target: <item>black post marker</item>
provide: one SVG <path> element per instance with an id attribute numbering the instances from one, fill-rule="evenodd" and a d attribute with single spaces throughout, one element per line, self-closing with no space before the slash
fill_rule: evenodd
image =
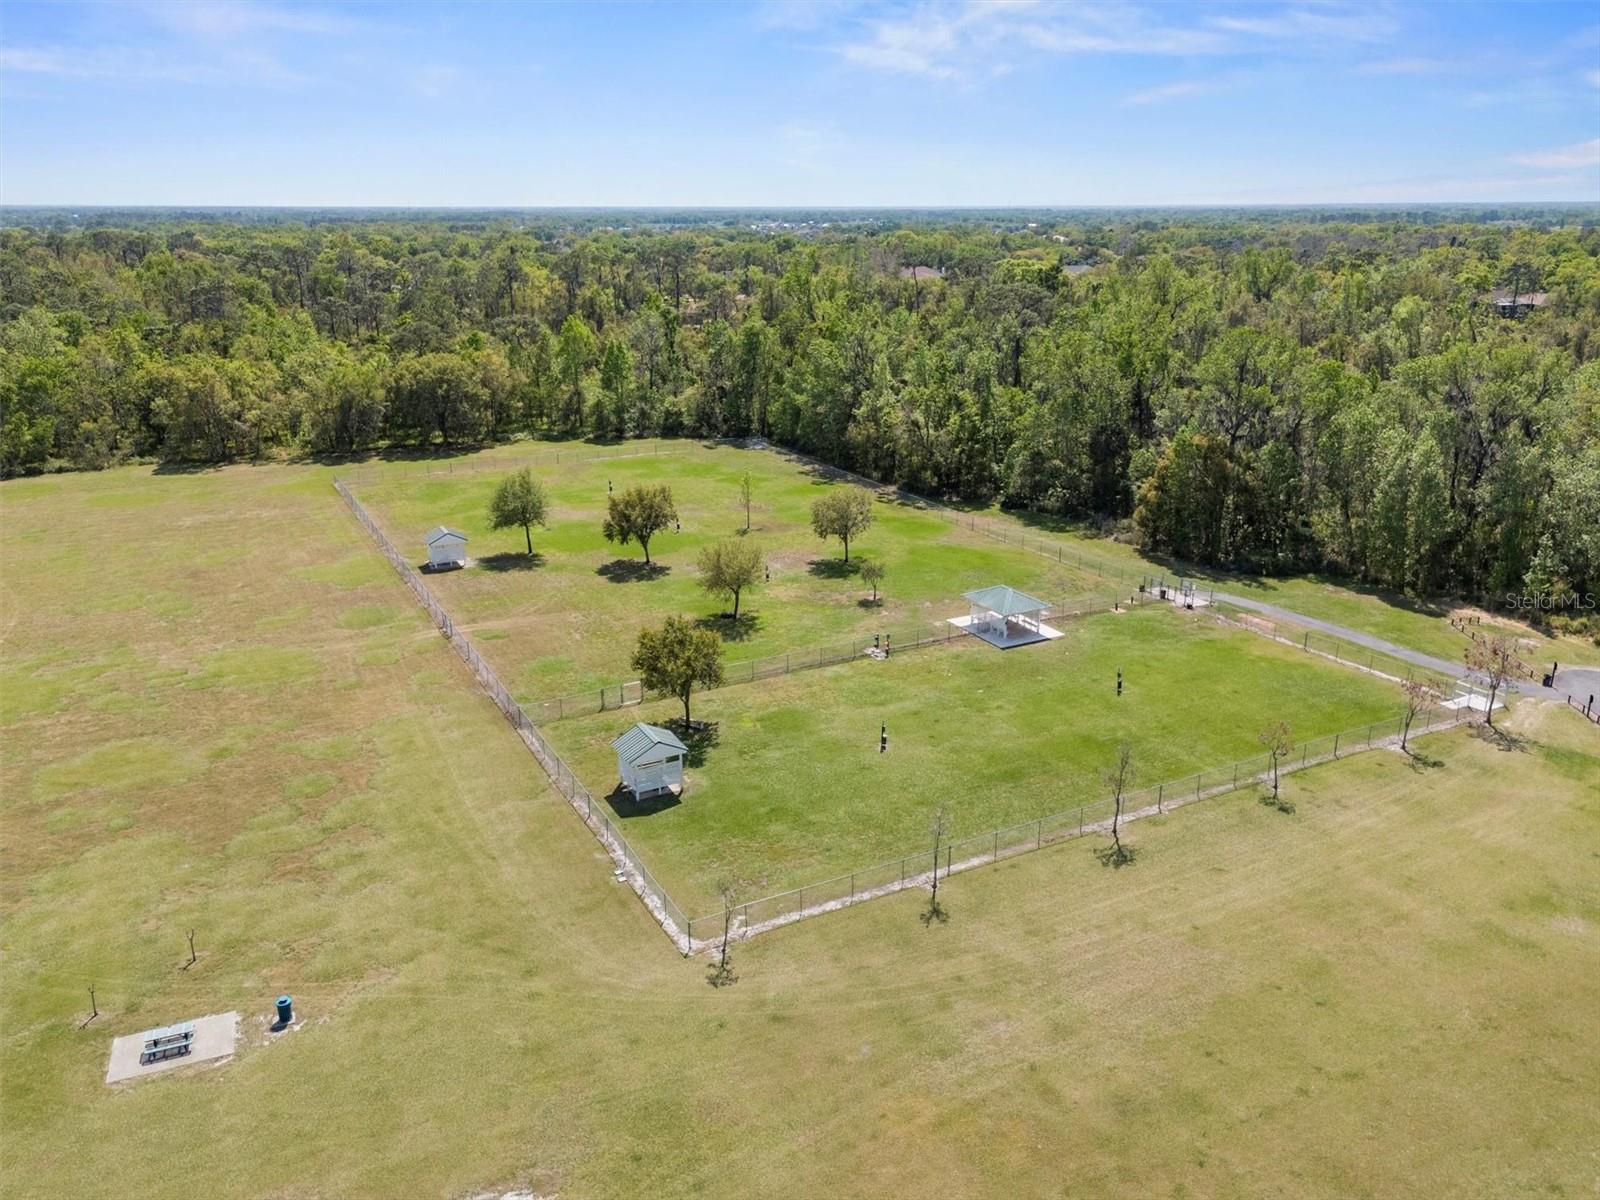
<path id="1" fill-rule="evenodd" d="M 1123 676 L 1120 668 L 1117 672 L 1116 687 L 1116 695 L 1121 696 L 1123 692 Z"/>
<path id="2" fill-rule="evenodd" d="M 881 726 L 880 735 L 880 754 L 886 752 L 887 746 L 887 732 L 886 723 Z"/>

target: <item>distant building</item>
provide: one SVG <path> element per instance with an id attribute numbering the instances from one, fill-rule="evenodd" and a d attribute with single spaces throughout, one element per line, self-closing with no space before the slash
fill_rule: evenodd
<path id="1" fill-rule="evenodd" d="M 946 271 L 942 268 L 927 266 L 902 266 L 899 272 L 901 278 L 918 280 L 943 279 Z"/>
<path id="2" fill-rule="evenodd" d="M 1548 299 L 1548 292 L 1515 292 L 1509 289 L 1500 289 L 1491 293 L 1488 300 L 1494 307 L 1499 316 L 1514 319 L 1524 317 L 1536 309 L 1546 306 Z"/>

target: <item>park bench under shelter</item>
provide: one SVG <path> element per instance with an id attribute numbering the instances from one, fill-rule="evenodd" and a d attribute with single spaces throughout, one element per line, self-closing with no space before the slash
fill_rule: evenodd
<path id="1" fill-rule="evenodd" d="M 1060 632 L 1043 623 L 1042 617 L 1051 608 L 1047 602 L 1005 585 L 994 585 L 962 595 L 971 608 L 968 617 L 952 619 L 952 623 L 1000 648 L 1009 648 L 1051 639 L 1061 636 Z"/>

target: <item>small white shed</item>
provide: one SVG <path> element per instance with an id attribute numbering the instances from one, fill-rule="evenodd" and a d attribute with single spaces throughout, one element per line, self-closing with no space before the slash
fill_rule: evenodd
<path id="1" fill-rule="evenodd" d="M 687 748 L 671 731 L 660 727 L 639 723 L 611 743 L 617 754 L 619 775 L 623 786 L 638 799 L 665 791 L 680 796 L 683 786 L 683 767 Z"/>
<path id="2" fill-rule="evenodd" d="M 464 567 L 467 561 L 466 544 L 468 538 L 464 533 L 441 525 L 430 532 L 426 538 L 429 566 L 434 570 L 455 567 Z"/>

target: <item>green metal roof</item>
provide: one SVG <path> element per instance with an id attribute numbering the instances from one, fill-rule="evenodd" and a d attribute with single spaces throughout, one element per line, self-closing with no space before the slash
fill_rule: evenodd
<path id="1" fill-rule="evenodd" d="M 640 761 L 644 755 L 660 747 L 665 747 L 681 753 L 687 753 L 687 748 L 670 730 L 639 722 L 611 743 L 621 760 L 630 764 Z"/>
<path id="2" fill-rule="evenodd" d="M 972 604 L 1004 617 L 1038 612 L 1050 608 L 1046 602 L 1007 586 L 996 585 L 964 594 L 963 598 Z"/>

